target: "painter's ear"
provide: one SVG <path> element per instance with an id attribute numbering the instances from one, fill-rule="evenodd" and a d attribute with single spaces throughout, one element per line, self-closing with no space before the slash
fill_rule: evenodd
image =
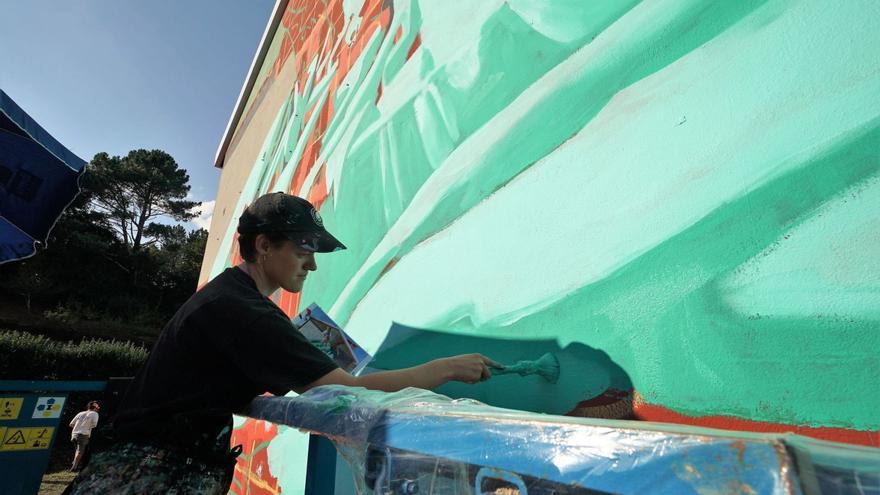
<path id="1" fill-rule="evenodd" d="M 262 255 L 266 255 L 269 251 L 270 247 L 270 243 L 268 237 L 264 234 L 258 234 L 254 241 L 257 254 Z"/>

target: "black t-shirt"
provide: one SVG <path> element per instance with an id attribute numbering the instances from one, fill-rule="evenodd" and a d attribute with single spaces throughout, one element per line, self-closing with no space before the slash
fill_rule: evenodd
<path id="1" fill-rule="evenodd" d="M 281 396 L 295 387 L 307 385 L 337 368 L 336 364 L 324 353 L 309 343 L 280 308 L 260 293 L 251 277 L 240 269 L 234 267 L 227 269 L 190 298 L 167 324 L 145 363 L 126 392 L 113 426 L 116 434 L 122 439 L 195 447 L 211 447 L 218 439 L 221 447 L 231 425 L 232 413 L 244 407 L 255 397 L 268 391 Z"/>

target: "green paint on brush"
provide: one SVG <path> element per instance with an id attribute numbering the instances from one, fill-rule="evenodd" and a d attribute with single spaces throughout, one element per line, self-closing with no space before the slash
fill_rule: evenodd
<path id="1" fill-rule="evenodd" d="M 560 369 L 559 362 L 555 355 L 551 353 L 546 353 L 537 360 L 523 360 L 511 365 L 506 365 L 501 368 L 494 368 L 491 373 L 494 375 L 517 374 L 521 376 L 536 375 L 540 376 L 549 382 L 555 384 L 559 378 Z"/>

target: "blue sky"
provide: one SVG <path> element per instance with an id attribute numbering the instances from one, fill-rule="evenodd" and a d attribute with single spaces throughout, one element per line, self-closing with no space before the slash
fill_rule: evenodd
<path id="1" fill-rule="evenodd" d="M 0 87 L 60 142 L 87 161 L 102 150 L 117 156 L 136 148 L 164 149 L 189 173 L 193 201 L 213 201 L 221 171 L 213 166 L 214 155 L 272 9 L 275 0 L 149 0 L 88 0 L 66 1 L 25 0 L 3 2 L 0 24 Z M 213 203 L 207 204 L 201 223 L 207 222 Z"/>

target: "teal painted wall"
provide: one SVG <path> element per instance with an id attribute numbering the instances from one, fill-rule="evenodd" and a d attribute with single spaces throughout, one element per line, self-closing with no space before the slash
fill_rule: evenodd
<path id="1" fill-rule="evenodd" d="M 376 351 L 393 322 L 482 339 L 554 342 L 561 350 L 576 344 L 601 353 L 626 375 L 637 395 L 635 410 L 645 418 L 699 423 L 702 417 L 720 417 L 814 433 L 818 436 L 878 445 L 880 335 L 880 3 L 873 1 L 533 1 L 357 1 L 329 2 L 321 18 L 314 2 L 291 2 L 235 137 L 268 114 L 274 120 L 259 152 L 225 164 L 250 170 L 240 195 L 217 198 L 235 217 L 256 195 L 280 189 L 316 200 L 328 227 L 350 250 L 320 257 L 318 275 L 309 278 L 301 302 L 318 302 L 369 350 Z M 223 227 L 215 255 L 207 259 L 212 277 L 234 261 L 234 221 Z M 285 103 L 276 109 L 260 104 L 271 92 L 285 91 Z M 299 301 L 287 297 L 278 302 L 293 313 Z M 562 398 L 567 407 L 591 397 Z"/>

